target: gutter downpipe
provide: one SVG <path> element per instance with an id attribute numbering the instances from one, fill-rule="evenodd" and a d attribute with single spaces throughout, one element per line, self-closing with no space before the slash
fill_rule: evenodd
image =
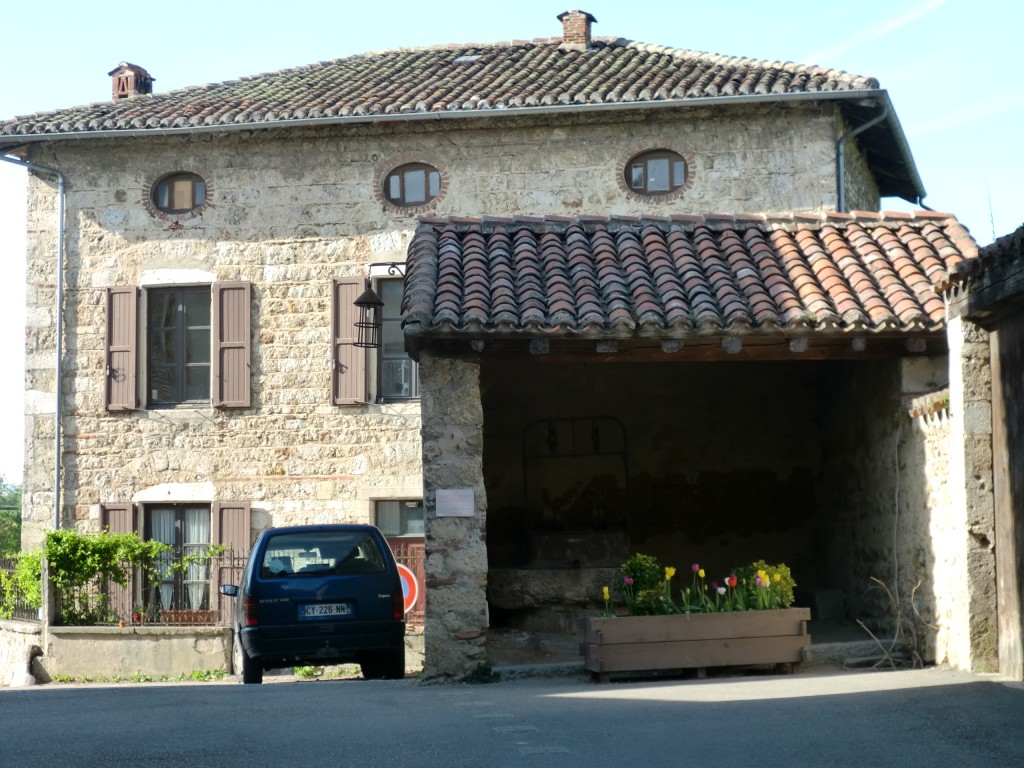
<path id="1" fill-rule="evenodd" d="M 841 135 L 837 140 L 837 212 L 846 214 L 845 176 L 846 172 L 845 147 L 847 141 L 852 139 L 869 129 L 881 123 L 887 119 L 889 112 L 887 105 L 877 117 L 864 124 Z"/>
<path id="2" fill-rule="evenodd" d="M 64 174 L 57 169 L 0 154 L 0 160 L 24 167 L 31 172 L 48 174 L 56 177 L 58 184 L 58 209 L 57 254 L 56 341 L 56 365 L 54 451 L 55 466 L 54 471 L 54 530 L 61 529 L 61 464 L 62 452 L 61 447 L 62 433 L 61 424 L 63 400 L 62 393 L 62 372 L 64 276 L 65 203 L 66 187 Z"/>

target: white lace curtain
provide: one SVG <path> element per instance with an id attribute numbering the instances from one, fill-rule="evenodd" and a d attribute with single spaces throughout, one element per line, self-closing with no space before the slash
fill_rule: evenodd
<path id="1" fill-rule="evenodd" d="M 167 508 L 155 508 L 150 511 L 151 538 L 166 544 L 173 548 L 176 544 L 175 529 L 175 510 Z M 174 553 L 165 553 L 160 559 L 157 569 L 159 576 L 159 595 L 162 608 L 166 610 L 171 609 L 173 594 L 173 571 L 170 566 Z"/>
<path id="2" fill-rule="evenodd" d="M 187 508 L 185 512 L 185 547 L 186 553 L 204 554 L 210 542 L 210 511 L 206 508 Z M 196 610 L 201 608 L 206 591 L 209 572 L 209 565 L 208 561 L 190 563 L 187 569 L 186 578 L 188 582 L 187 591 L 189 607 Z"/>
<path id="3" fill-rule="evenodd" d="M 210 543 L 210 513 L 208 507 L 193 507 L 184 509 L 184 522 L 183 555 L 205 553 Z M 209 562 L 190 562 L 185 573 L 188 608 L 195 609 L 202 608 L 208 582 Z M 178 511 L 174 508 L 158 508 L 150 509 L 151 537 L 174 548 L 177 544 L 175 526 Z M 157 568 L 161 607 L 166 610 L 171 609 L 174 595 L 174 572 L 170 566 L 174 555 L 169 553 L 161 558 Z"/>

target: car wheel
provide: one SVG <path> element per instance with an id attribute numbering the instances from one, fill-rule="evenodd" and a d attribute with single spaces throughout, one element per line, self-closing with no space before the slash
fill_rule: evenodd
<path id="1" fill-rule="evenodd" d="M 403 679 L 405 675 L 405 665 L 404 648 L 395 651 L 379 652 L 364 655 L 360 662 L 361 671 L 364 679 Z"/>
<path id="2" fill-rule="evenodd" d="M 404 679 L 405 675 L 405 653 L 403 648 L 386 653 L 384 657 L 384 677 L 387 679 Z"/>
<path id="3" fill-rule="evenodd" d="M 261 665 L 249 658 L 240 641 L 239 633 L 236 629 L 235 633 L 233 647 L 233 663 L 235 675 L 240 674 L 242 679 L 242 684 L 261 684 L 263 679 L 263 670 Z"/>

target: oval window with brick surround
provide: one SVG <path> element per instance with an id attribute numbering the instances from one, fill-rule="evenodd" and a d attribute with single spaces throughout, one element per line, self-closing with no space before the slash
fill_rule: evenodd
<path id="1" fill-rule="evenodd" d="M 203 205 L 206 201 L 206 184 L 203 178 L 194 173 L 186 172 L 180 172 L 167 175 L 163 177 L 152 186 L 152 202 L 155 208 L 163 213 L 178 214 L 187 213 Z"/>
<path id="2" fill-rule="evenodd" d="M 383 191 L 386 198 L 392 205 L 404 207 L 423 205 L 434 199 L 440 193 L 441 177 L 438 169 L 424 163 L 408 163 L 393 170 L 384 177 Z"/>
<path id="3" fill-rule="evenodd" d="M 675 151 L 664 149 L 655 149 L 638 154 L 627 162 L 625 168 L 625 182 L 628 188 L 638 194 L 652 196 L 670 194 L 685 185 L 687 171 L 685 159 Z"/>

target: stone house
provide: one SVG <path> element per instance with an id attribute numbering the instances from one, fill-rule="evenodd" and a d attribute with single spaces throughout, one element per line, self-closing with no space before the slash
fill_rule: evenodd
<path id="1" fill-rule="evenodd" d="M 154 93 L 149 72 L 126 62 L 112 71 L 112 101 L 0 122 L 2 156 L 30 168 L 24 544 L 31 547 L 53 526 L 130 529 L 187 547 L 221 542 L 243 552 L 260 529 L 297 522 L 375 522 L 397 539 L 426 539 L 426 673 L 460 676 L 486 660 L 489 627 L 571 631 L 577 614 L 597 609 L 601 589 L 630 551 L 650 551 L 667 563 L 703 562 L 713 574 L 754 558 L 788 562 L 819 614 L 862 617 L 884 629 L 902 621 L 873 578 L 926 617 L 912 628 L 922 657 L 978 669 L 996 660 L 994 562 L 985 515 L 965 520 L 965 510 L 991 510 L 991 449 L 980 413 L 989 397 L 980 379 L 988 364 L 972 332 L 950 325 L 937 287 L 977 246 L 951 214 L 878 214 L 882 196 L 920 201 L 925 192 L 889 97 L 875 80 L 825 68 L 718 56 L 591 35 L 593 16 L 573 10 L 561 15 L 562 35 L 538 41 L 381 52 L 168 93 Z M 369 284 L 383 301 L 380 346 L 360 347 L 356 300 Z"/>

